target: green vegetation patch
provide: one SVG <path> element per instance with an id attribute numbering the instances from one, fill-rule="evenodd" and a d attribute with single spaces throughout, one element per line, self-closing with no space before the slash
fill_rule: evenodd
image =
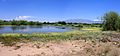
<path id="1" fill-rule="evenodd" d="M 103 29 L 99 27 L 85 27 L 80 30 L 92 31 L 101 31 Z"/>
<path id="2" fill-rule="evenodd" d="M 20 42 L 20 43 L 35 42 L 43 42 L 56 41 L 60 41 L 75 40 L 82 40 L 89 41 L 90 40 L 94 42 L 97 41 L 104 41 L 104 42 L 108 40 L 110 38 L 107 39 L 103 37 L 111 37 L 110 35 L 112 35 L 112 38 L 113 37 L 120 36 L 120 34 L 119 36 L 117 32 L 115 35 L 114 31 L 112 34 L 112 32 L 108 32 L 96 31 L 80 31 L 82 32 L 78 31 L 70 31 L 70 32 L 56 33 L 40 33 L 26 34 L 0 34 L 0 42 L 4 44 L 5 45 L 13 45 Z M 114 38 L 117 39 L 119 38 Z"/>

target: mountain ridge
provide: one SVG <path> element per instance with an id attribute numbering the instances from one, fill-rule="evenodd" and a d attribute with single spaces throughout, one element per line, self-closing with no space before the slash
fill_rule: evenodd
<path id="1" fill-rule="evenodd" d="M 95 23 L 103 23 L 101 21 L 97 21 L 86 19 L 68 19 L 70 20 L 65 20 L 65 22 L 70 23 L 86 23 L 90 24 Z"/>

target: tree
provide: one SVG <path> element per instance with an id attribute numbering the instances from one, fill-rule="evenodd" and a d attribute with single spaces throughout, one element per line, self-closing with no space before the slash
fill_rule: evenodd
<path id="1" fill-rule="evenodd" d="M 24 20 L 20 20 L 20 25 L 27 25 L 27 21 Z"/>
<path id="2" fill-rule="evenodd" d="M 34 25 L 35 24 L 32 20 L 31 22 L 30 20 L 29 25 Z"/>
<path id="3" fill-rule="evenodd" d="M 64 21 L 59 21 L 58 24 L 66 25 L 66 22 Z"/>
<path id="4" fill-rule="evenodd" d="M 107 31 L 108 30 L 115 31 L 120 29 L 119 26 L 120 28 L 120 21 L 119 14 L 115 12 L 112 11 L 107 13 L 103 16 L 103 30 Z"/>
<path id="5" fill-rule="evenodd" d="M 115 29 L 116 27 L 117 31 L 120 31 L 120 17 L 119 15 L 119 19 L 116 20 Z"/>
<path id="6" fill-rule="evenodd" d="M 42 25 L 42 22 L 41 24 L 38 20 L 36 23 L 35 21 L 35 25 Z"/>
<path id="7" fill-rule="evenodd" d="M 16 25 L 20 22 L 17 22 L 17 21 L 13 19 L 11 23 L 12 25 Z"/>
<path id="8" fill-rule="evenodd" d="M 0 25 L 4 24 L 3 23 L 2 19 L 1 21 L 0 19 Z"/>

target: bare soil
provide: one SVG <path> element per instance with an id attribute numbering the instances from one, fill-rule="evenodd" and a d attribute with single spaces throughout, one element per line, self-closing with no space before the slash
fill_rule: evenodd
<path id="1" fill-rule="evenodd" d="M 72 41 L 67 41 L 55 42 L 55 41 L 44 43 L 40 42 L 42 43 L 35 43 L 37 44 L 33 43 L 19 43 L 13 46 L 5 46 L 2 44 L 0 44 L 0 56 L 120 56 L 119 51 L 120 53 L 120 46 L 116 44 L 116 45 L 111 42 L 104 43 L 102 42 L 94 42 L 94 43 L 90 41 L 85 42 L 84 40 L 76 40 Z"/>

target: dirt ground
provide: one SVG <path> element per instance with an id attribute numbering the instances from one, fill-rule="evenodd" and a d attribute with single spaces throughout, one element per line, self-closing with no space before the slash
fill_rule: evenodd
<path id="1" fill-rule="evenodd" d="M 2 44 L 0 44 L 0 56 L 101 56 L 99 55 L 103 56 L 101 55 L 105 56 L 103 55 L 108 56 L 114 56 L 112 55 L 120 56 L 119 51 L 120 53 L 120 48 L 112 43 L 99 43 L 101 42 L 97 43 L 94 43 L 90 41 L 84 42 L 86 41 L 80 40 L 76 40 L 74 41 L 66 41 L 56 42 L 52 41 L 54 42 L 42 43 L 36 43 L 38 44 L 32 43 L 20 43 L 13 46 L 5 46 Z"/>

